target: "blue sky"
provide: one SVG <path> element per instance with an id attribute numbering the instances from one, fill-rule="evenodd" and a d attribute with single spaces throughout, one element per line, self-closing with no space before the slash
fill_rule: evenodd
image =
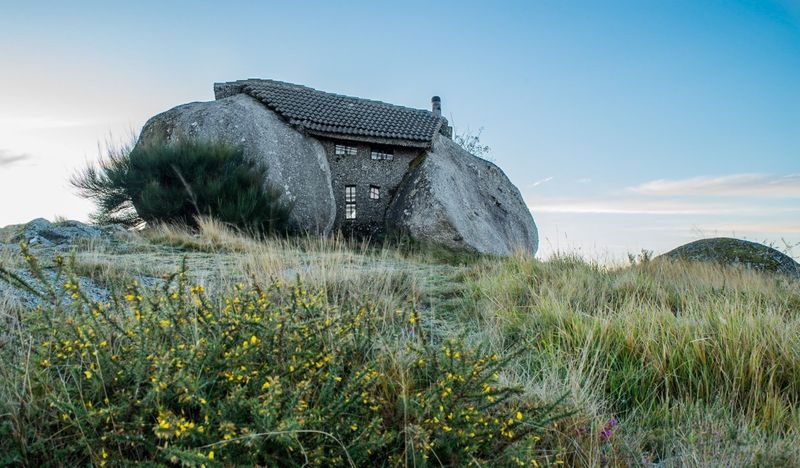
<path id="1" fill-rule="evenodd" d="M 660 252 L 702 236 L 729 235 L 776 243 L 800 241 L 800 1 L 707 1 L 345 2 L 0 2 L 0 225 L 57 215 L 84 219 L 92 205 L 76 197 L 65 181 L 75 170 L 98 156 L 97 141 L 123 138 L 152 115 L 185 102 L 212 99 L 212 82 L 252 77 L 275 78 L 325 90 L 427 109 L 432 94 L 442 95 L 444 113 L 459 130 L 483 128 L 482 141 L 492 147 L 491 157 L 521 190 L 540 228 L 543 257 L 555 250 L 577 250 L 592 258 L 613 259 L 644 248 Z"/>

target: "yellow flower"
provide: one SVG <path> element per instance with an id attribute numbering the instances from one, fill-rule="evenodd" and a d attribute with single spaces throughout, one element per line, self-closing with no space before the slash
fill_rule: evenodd
<path id="1" fill-rule="evenodd" d="M 207 458 L 210 460 L 214 460 L 214 451 L 212 450 L 208 452 Z"/>
<path id="2" fill-rule="evenodd" d="M 516 413 L 516 419 L 521 421 L 523 418 L 523 416 L 522 412 L 518 411 Z"/>
<path id="3" fill-rule="evenodd" d="M 258 339 L 254 334 L 250 339 L 250 344 L 255 345 L 258 343 Z"/>
<path id="4" fill-rule="evenodd" d="M 355 424 L 354 424 L 350 426 L 351 431 L 356 431 L 358 430 L 358 426 Z"/>
<path id="5" fill-rule="evenodd" d="M 93 375 L 91 371 L 89 370 L 85 370 L 84 373 L 86 379 L 91 379 L 92 375 Z"/>

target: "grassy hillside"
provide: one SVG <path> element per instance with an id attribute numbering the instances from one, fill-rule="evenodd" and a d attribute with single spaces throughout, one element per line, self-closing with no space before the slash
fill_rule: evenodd
<path id="1" fill-rule="evenodd" d="M 107 379 L 97 381 L 98 370 L 115 365 L 91 353 L 106 356 L 100 335 L 107 333 L 120 343 L 132 337 L 112 328 L 129 322 L 96 321 L 71 303 L 69 286 L 60 319 L 16 307 L 8 296 L 0 301 L 4 327 L 0 357 L 0 444 L 10 463 L 64 445 L 91 447 L 64 452 L 77 461 L 100 463 L 124 457 L 209 465 L 247 460 L 248 453 L 262 450 L 262 460 L 326 461 L 343 464 L 380 458 L 388 464 L 437 465 L 444 462 L 575 466 L 632 465 L 683 466 L 800 465 L 800 285 L 786 278 L 709 265 L 647 260 L 624 268 L 607 268 L 564 255 L 544 263 L 525 256 L 502 259 L 459 254 L 420 245 L 373 246 L 321 239 L 255 241 L 232 233 L 212 222 L 204 222 L 199 235 L 172 228 L 152 229 L 123 242 L 100 241 L 76 246 L 74 270 L 78 275 L 118 289 L 122 303 L 106 307 L 122 316 L 141 300 L 141 321 L 153 320 L 145 341 L 136 341 L 153 356 L 132 382 L 152 387 L 152 393 L 126 393 Z M 257 308 L 261 297 L 278 311 L 294 311 L 285 323 L 306 331 L 288 339 L 276 329 L 260 328 L 248 352 L 258 348 L 257 361 L 273 367 L 275 381 L 247 377 L 230 366 L 244 351 L 226 354 L 209 373 L 209 350 L 182 355 L 181 368 L 157 376 L 172 379 L 162 385 L 151 382 L 154 367 L 175 366 L 157 357 L 178 356 L 176 340 L 184 331 L 194 345 L 207 340 L 225 347 L 232 329 L 250 341 L 251 310 L 230 305 L 251 302 Z M 369 411 L 330 404 L 355 390 L 333 390 L 319 372 L 296 378 L 287 370 L 296 354 L 280 354 L 293 345 L 336 367 L 345 380 L 354 378 Z M 272 407 L 284 409 L 262 421 L 249 421 L 255 409 L 215 401 L 207 434 L 196 433 L 203 421 L 201 405 L 184 401 L 201 395 L 240 395 L 239 400 L 262 405 L 272 382 L 283 386 Z M 58 333 L 76 333 L 75 322 L 99 335 L 85 338 L 88 355 L 62 364 L 42 363 L 42 344 Z M 180 316 L 196 298 L 199 285 L 208 301 L 208 322 L 181 321 Z M 137 452 L 91 428 L 124 426 L 112 421 L 138 421 L 119 430 L 134 444 L 154 444 Z M 480 444 L 468 442 L 477 418 L 502 416 Z M 184 367 L 208 377 L 187 397 L 178 392 Z M 184 262 L 187 277 L 166 290 L 161 276 L 180 271 Z M 5 268 L 22 267 L 22 257 L 5 250 L 0 257 Z M 264 336 L 282 337 L 280 349 L 259 347 Z M 96 395 L 98 402 L 75 402 L 76 396 Z M 43 268 L 58 268 L 52 258 L 40 258 Z M 71 282 L 66 275 L 56 283 L 58 291 Z M 139 349 L 126 349 L 134 363 Z M 270 291 L 268 300 L 251 291 Z M 271 432 L 252 432 L 273 423 Z M 331 322 L 319 329 L 318 316 Z M 478 373 L 464 373 L 468 362 Z M 48 344 L 47 353 L 64 353 Z M 59 442 L 70 433 L 70 445 Z"/>

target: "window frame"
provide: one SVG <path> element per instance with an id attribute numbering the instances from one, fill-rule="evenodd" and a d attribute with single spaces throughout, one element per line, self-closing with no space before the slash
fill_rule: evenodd
<path id="1" fill-rule="evenodd" d="M 380 200 L 381 196 L 380 195 L 380 186 L 372 185 L 370 185 L 369 196 L 370 199 L 375 200 Z"/>
<path id="2" fill-rule="evenodd" d="M 345 186 L 345 220 L 355 220 L 357 216 L 356 202 L 357 196 L 356 185 L 350 184 Z"/>
<path id="3" fill-rule="evenodd" d="M 358 152 L 358 148 L 356 146 L 352 146 L 340 143 L 334 143 L 334 154 L 337 156 L 357 156 Z"/>
<path id="4" fill-rule="evenodd" d="M 346 203 L 345 206 L 345 219 L 348 220 L 355 220 L 357 216 L 356 207 L 356 203 Z"/>
<path id="5" fill-rule="evenodd" d="M 394 161 L 394 148 L 376 147 L 371 147 L 370 150 L 370 156 L 371 160 L 380 161 Z"/>
<path id="6" fill-rule="evenodd" d="M 356 203 L 356 185 L 345 185 L 345 202 L 348 203 Z"/>

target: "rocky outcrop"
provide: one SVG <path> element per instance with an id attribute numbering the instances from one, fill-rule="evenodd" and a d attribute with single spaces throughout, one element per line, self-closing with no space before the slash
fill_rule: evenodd
<path id="1" fill-rule="evenodd" d="M 713 262 L 733 266 L 740 266 L 760 271 L 785 274 L 800 279 L 800 265 L 790 257 L 773 248 L 758 243 L 732 238 L 711 238 L 696 241 L 686 244 L 662 255 L 662 257 L 676 259 Z"/>
<path id="2" fill-rule="evenodd" d="M 52 223 L 42 218 L 37 218 L 24 225 L 16 227 L 17 232 L 10 237 L 9 241 L 14 244 L 24 242 L 32 247 L 37 246 L 47 247 L 70 244 L 80 240 L 89 240 L 104 237 L 108 238 L 118 235 L 122 235 L 128 232 L 119 225 L 98 226 L 85 224 L 80 222 L 71 220 L 67 221 Z"/>
<path id="3" fill-rule="evenodd" d="M 538 248 L 538 232 L 532 216 L 519 191 L 496 165 L 470 154 L 445 136 L 436 136 L 431 150 L 410 170 L 387 211 L 386 219 L 387 229 L 405 233 L 416 239 L 443 244 L 452 248 L 463 249 L 494 255 L 509 255 L 519 250 L 534 255 Z"/>
<path id="4" fill-rule="evenodd" d="M 336 208 L 331 186 L 331 175 L 324 149 L 320 143 L 303 135 L 288 125 L 256 99 L 244 94 L 238 94 L 227 98 L 209 102 L 198 102 L 181 105 L 153 117 L 144 126 L 137 145 L 188 138 L 194 138 L 242 146 L 247 157 L 265 164 L 268 169 L 268 184 L 283 188 L 284 198 L 294 206 L 289 217 L 293 227 L 299 230 L 325 234 L 329 233 L 335 220 Z"/>

